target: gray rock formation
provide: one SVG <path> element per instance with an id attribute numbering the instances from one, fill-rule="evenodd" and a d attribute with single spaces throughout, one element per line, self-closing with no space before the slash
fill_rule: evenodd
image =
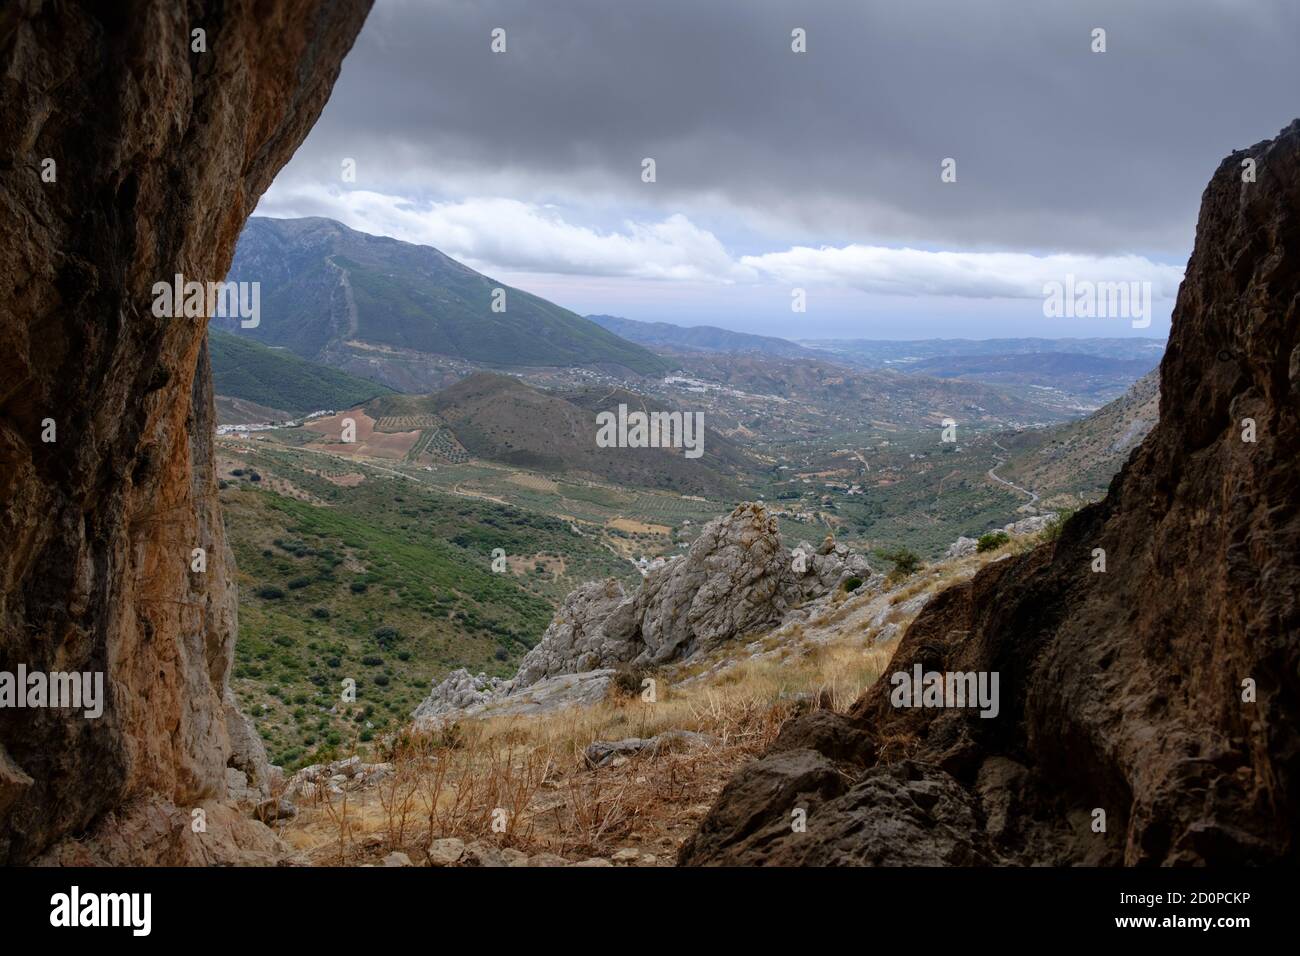
<path id="1" fill-rule="evenodd" d="M 620 584 L 612 579 L 583 585 L 568 595 L 538 644 L 524 658 L 513 682 L 515 687 L 525 687 L 553 675 L 591 670 L 631 659 L 640 649 L 631 639 L 631 624 L 629 600 Z M 621 610 L 616 620 L 610 620 Z"/>
<path id="2" fill-rule="evenodd" d="M 418 726 L 429 727 L 436 725 L 444 715 L 462 711 L 488 702 L 499 693 L 506 682 L 500 678 L 489 678 L 485 674 L 471 675 L 464 667 L 454 671 L 432 689 L 430 693 L 411 715 Z"/>
<path id="3" fill-rule="evenodd" d="M 427 698 L 412 716 L 415 730 L 430 731 L 462 719 L 515 716 L 533 716 L 575 706 L 588 706 L 599 702 L 607 696 L 615 673 L 614 669 L 598 669 L 570 674 L 558 674 L 524 687 L 515 687 L 513 682 L 499 682 L 495 692 L 484 694 L 475 702 L 463 707 L 441 706 Z M 435 698 L 438 693 L 436 687 L 430 698 Z"/>
<path id="4" fill-rule="evenodd" d="M 960 536 L 947 550 L 944 557 L 949 560 L 966 557 L 976 553 L 978 545 L 978 540 L 964 536 Z"/>
<path id="5" fill-rule="evenodd" d="M 705 525 L 686 554 L 647 574 L 641 588 L 629 598 L 615 581 L 589 584 L 571 594 L 538 645 L 524 658 L 514 684 L 521 688 L 547 676 L 631 662 L 638 665 L 660 664 L 712 649 L 745 634 L 779 624 L 793 607 L 829 593 L 853 576 L 866 577 L 871 573 L 865 558 L 828 538 L 817 550 L 804 542 L 793 553 L 782 545 L 775 518 L 760 504 L 747 503 Z"/>
<path id="6" fill-rule="evenodd" d="M 434 689 L 413 714 L 417 727 L 426 729 L 459 717 L 539 712 L 601 699 L 618 664 L 655 665 L 710 650 L 742 636 L 778 625 L 794 607 L 827 595 L 853 577 L 866 579 L 872 574 L 866 559 L 828 537 L 818 549 L 804 542 L 792 552 L 783 546 L 775 517 L 760 504 L 747 503 L 705 525 L 687 553 L 647 573 L 639 590 L 630 597 L 614 579 L 583 585 L 568 596 L 536 647 L 525 656 L 514 679 L 503 683 L 457 670 Z"/>

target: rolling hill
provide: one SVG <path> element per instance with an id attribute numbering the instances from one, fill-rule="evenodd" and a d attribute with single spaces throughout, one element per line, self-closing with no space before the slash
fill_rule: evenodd
<path id="1" fill-rule="evenodd" d="M 623 485 L 728 499 L 738 494 L 737 482 L 755 463 L 731 440 L 706 427 L 702 457 L 688 460 L 680 449 L 636 448 L 601 448 L 596 445 L 596 413 L 625 404 L 631 409 L 665 410 L 669 407 L 623 390 L 593 389 L 561 393 L 541 391 L 509 376 L 480 372 L 434 395 L 381 397 L 366 405 L 366 412 L 377 419 L 400 415 L 410 416 L 423 411 L 448 425 L 461 445 L 475 457 L 533 470 L 591 477 Z"/>
<path id="2" fill-rule="evenodd" d="M 388 354 L 408 361 L 411 356 L 436 356 L 494 367 L 530 366 L 605 367 L 623 369 L 639 374 L 660 374 L 672 366 L 662 358 L 549 301 L 495 281 L 429 247 L 361 233 L 326 218 L 283 220 L 253 217 L 241 235 L 228 278 L 232 281 L 261 282 L 260 325 L 240 333 L 264 344 L 287 347 L 299 356 L 338 368 L 366 368 L 385 381 Z M 226 330 L 238 329 L 238 319 L 213 319 L 213 325 Z M 493 311 L 495 290 L 504 290 L 504 311 Z"/>
<path id="3" fill-rule="evenodd" d="M 255 421 L 270 413 L 282 411 L 297 415 L 317 410 L 352 407 L 391 390 L 387 386 L 307 361 L 285 350 L 270 348 L 232 334 L 209 329 L 209 346 L 215 392 L 219 399 L 237 400 L 217 403 L 243 421 Z"/>

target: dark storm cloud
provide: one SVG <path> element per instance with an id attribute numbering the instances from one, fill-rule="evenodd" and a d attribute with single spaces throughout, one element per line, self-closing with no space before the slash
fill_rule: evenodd
<path id="1" fill-rule="evenodd" d="M 1212 170 L 1226 153 L 1271 135 L 1300 112 L 1300 4 L 1287 0 L 1242 3 L 1189 0 L 1052 3 L 1045 0 L 933 0 L 785 2 L 770 0 L 494 0 L 407 2 L 380 0 L 347 62 L 330 105 L 287 176 L 304 180 L 338 168 L 338 156 L 356 156 L 370 189 L 388 193 L 431 172 L 511 185 L 519 198 L 578 196 L 599 189 L 621 203 L 656 206 L 665 215 L 707 198 L 792 241 L 851 242 L 1182 256 L 1190 244 L 1198 197 Z M 658 161 L 658 183 L 640 183 L 640 160 L 647 155 Z M 939 162 L 957 159 L 958 183 L 940 184 Z M 489 52 L 489 31 L 506 28 L 508 53 Z M 790 52 L 790 30 L 807 29 L 808 54 Z M 1108 52 L 1089 51 L 1092 28 L 1106 28 Z"/>

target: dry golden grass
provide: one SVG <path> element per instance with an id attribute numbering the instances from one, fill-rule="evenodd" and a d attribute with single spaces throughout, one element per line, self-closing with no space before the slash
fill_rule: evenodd
<path id="1" fill-rule="evenodd" d="M 452 731 L 401 740 L 390 757 L 395 771 L 373 788 L 331 797 L 323 791 L 300 805 L 299 817 L 283 827 L 283 835 L 314 863 L 333 865 L 371 862 L 397 848 L 420 864 L 430 839 L 450 837 L 577 859 L 633 846 L 656 855 L 659 864 L 671 864 L 680 843 L 693 829 L 736 768 L 768 747 L 789 717 L 810 707 L 846 708 L 874 681 L 888 663 L 890 651 L 847 641 L 838 645 L 812 645 L 782 661 L 764 657 L 736 663 L 712 679 L 678 684 L 671 673 L 657 674 L 653 704 L 638 695 L 614 696 L 594 706 L 529 717 L 495 718 L 458 724 Z M 585 748 L 594 741 L 650 737 L 671 730 L 695 731 L 713 739 L 707 746 L 677 744 L 593 770 L 584 761 Z"/>
<path id="2" fill-rule="evenodd" d="M 494 717 L 460 723 L 435 734 L 404 738 L 391 751 L 394 773 L 372 788 L 299 802 L 299 816 L 281 827 L 281 834 L 314 864 L 355 864 L 376 861 L 390 850 L 404 850 L 418 866 L 431 839 L 452 837 L 576 860 L 630 846 L 655 855 L 657 865 L 671 865 L 681 842 L 691 834 L 733 772 L 770 746 L 786 720 L 810 708 L 848 709 L 887 668 L 898 641 L 873 646 L 874 628 L 854 624 L 851 618 L 881 596 L 837 600 L 818 619 L 736 642 L 717 652 L 649 675 L 655 682 L 653 703 L 636 693 L 615 693 L 599 704 L 525 717 Z M 974 573 L 995 556 L 986 554 L 930 566 L 891 595 L 887 621 L 905 626 L 913 616 L 896 606 L 924 591 L 937 591 Z M 588 768 L 583 753 L 592 742 L 651 737 L 667 731 L 694 731 L 712 739 L 708 745 L 679 744 L 621 759 L 598 769 Z M 915 741 L 891 738 L 881 741 L 883 749 L 900 756 L 909 753 Z M 757 645 L 754 656 L 737 661 L 729 659 L 748 644 Z M 814 633 L 827 624 L 840 626 Z"/>

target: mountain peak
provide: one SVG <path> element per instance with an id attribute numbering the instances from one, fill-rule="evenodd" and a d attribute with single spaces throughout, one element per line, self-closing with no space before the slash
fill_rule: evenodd
<path id="1" fill-rule="evenodd" d="M 496 367 L 549 366 L 616 368 L 638 374 L 662 374 L 671 364 L 652 353 L 551 302 L 483 275 L 432 247 L 360 232 L 328 218 L 274 219 L 255 216 L 241 235 L 229 275 L 230 280 L 260 283 L 261 311 L 257 327 L 244 329 L 235 318 L 213 318 L 213 326 L 293 351 L 300 356 L 403 387 L 406 383 L 390 368 L 396 353 L 408 364 L 423 355 Z"/>

